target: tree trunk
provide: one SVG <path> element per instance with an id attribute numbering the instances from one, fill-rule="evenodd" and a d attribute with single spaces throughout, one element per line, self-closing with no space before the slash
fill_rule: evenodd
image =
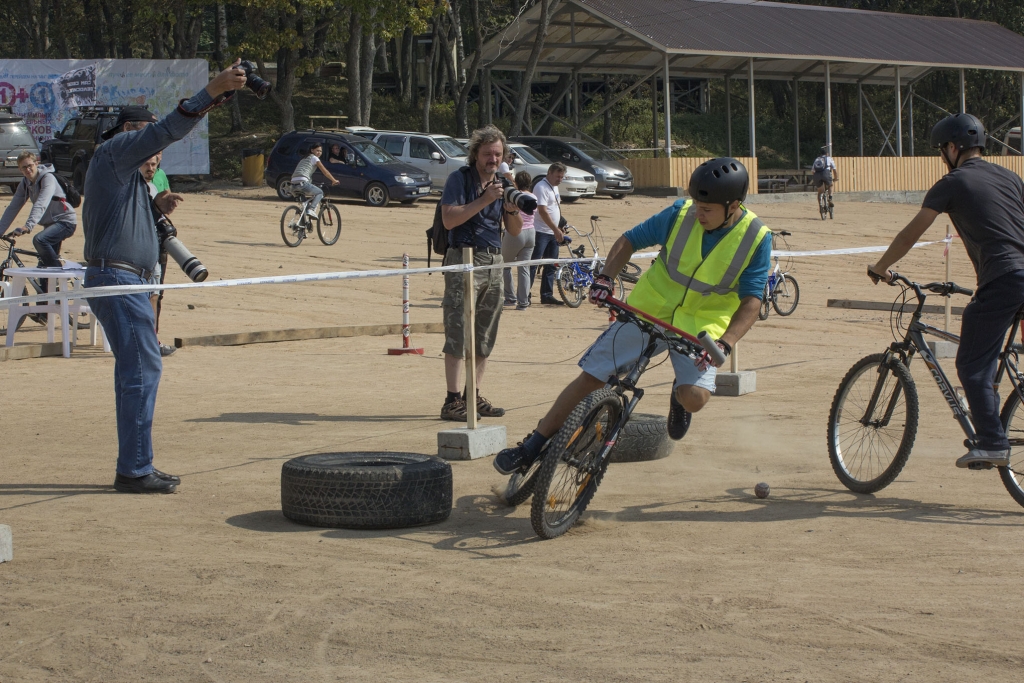
<path id="1" fill-rule="evenodd" d="M 409 106 L 413 104 L 415 79 L 414 74 L 416 68 L 415 59 L 415 37 L 411 29 L 407 27 L 404 31 L 401 45 L 402 55 L 403 89 L 401 94 L 401 98 L 404 105 Z"/>
<path id="2" fill-rule="evenodd" d="M 567 94 L 572 83 L 571 76 L 569 73 L 562 73 L 554 85 L 550 96 L 546 104 L 547 111 L 555 112 L 559 103 Z M 546 121 L 534 132 L 538 135 L 550 135 L 552 127 L 554 123 L 554 119 L 548 117 Z M 566 119 L 571 119 L 571 116 L 565 116 Z"/>
<path id="3" fill-rule="evenodd" d="M 612 97 L 610 77 L 606 74 L 604 77 L 604 105 L 606 108 L 604 114 L 604 121 L 602 141 L 607 146 L 611 146 L 612 142 L 612 120 L 611 111 L 612 107 L 609 107 Z"/>
<path id="4" fill-rule="evenodd" d="M 216 40 L 213 58 L 217 68 L 222 70 L 226 68 L 226 64 L 228 45 L 228 36 L 226 12 L 226 7 L 224 3 L 217 3 L 215 11 L 215 26 Z"/>
<path id="5" fill-rule="evenodd" d="M 447 12 L 454 31 L 456 53 L 455 58 L 456 59 L 455 68 L 457 75 L 458 90 L 461 90 L 464 86 L 467 79 L 467 75 L 465 61 L 465 49 L 463 31 L 461 21 L 461 13 L 462 0 L 451 0 Z M 457 99 L 457 94 L 452 96 Z"/>
<path id="6" fill-rule="evenodd" d="M 57 33 L 57 41 L 62 59 L 71 59 L 71 54 L 67 37 L 68 33 L 68 29 L 65 23 L 63 12 L 62 0 L 53 0 L 55 29 Z"/>
<path id="7" fill-rule="evenodd" d="M 131 59 L 133 55 L 132 42 L 136 33 L 135 18 L 135 14 L 131 3 L 126 2 L 121 4 L 121 20 L 119 24 L 120 46 L 120 57 L 126 59 Z"/>
<path id="8" fill-rule="evenodd" d="M 372 105 L 372 92 L 376 47 L 375 24 L 374 19 L 376 12 L 376 8 L 372 8 L 364 23 L 362 35 L 361 54 L 360 58 L 361 76 L 360 84 L 361 88 L 361 125 L 369 125 Z"/>
<path id="9" fill-rule="evenodd" d="M 478 77 L 478 72 L 481 56 L 480 49 L 483 44 L 482 28 L 480 23 L 479 0 L 471 0 L 471 11 L 476 49 L 471 63 L 468 69 L 468 73 L 464 71 L 463 82 L 456 103 L 456 124 L 458 134 L 463 137 L 469 137 L 468 112 L 468 100 L 469 94 Z M 478 98 L 478 109 L 480 116 L 481 127 L 486 119 L 484 113 L 485 93 L 481 92 Z M 488 90 L 486 100 L 488 107 L 490 99 Z M 488 80 L 487 87 L 491 84 Z M 461 36 L 461 27 L 459 32 Z"/>
<path id="10" fill-rule="evenodd" d="M 460 85 L 457 74 L 456 65 L 454 62 L 450 43 L 446 28 L 443 28 L 439 33 L 441 44 L 443 64 L 451 94 L 453 101 L 457 102 L 459 98 Z"/>
<path id="11" fill-rule="evenodd" d="M 117 58 L 117 46 L 115 36 L 117 23 L 109 3 L 107 0 L 101 0 L 101 8 L 104 22 L 106 26 L 106 54 L 113 58 Z"/>
<path id="12" fill-rule="evenodd" d="M 296 79 L 296 69 L 299 59 L 299 52 L 297 48 L 291 47 L 280 47 L 277 52 L 277 81 L 270 95 L 280 109 L 282 130 L 287 132 L 295 129 L 294 109 L 292 100 Z M 283 34 L 295 31 L 302 10 L 300 5 L 295 12 L 290 13 L 285 10 L 279 12 L 278 23 L 279 31 Z M 260 70 L 264 71 L 263 62 L 259 62 Z"/>
<path id="13" fill-rule="evenodd" d="M 422 104 L 422 130 L 426 133 L 430 133 L 430 109 L 433 101 L 435 73 L 438 61 L 439 23 L 436 17 L 433 23 L 432 40 L 428 54 L 425 57 L 427 80 L 425 93 Z"/>
<path id="14" fill-rule="evenodd" d="M 363 109 L 362 100 L 361 74 L 360 63 L 360 50 L 362 42 L 362 21 L 357 11 L 353 9 L 350 14 L 349 29 L 349 38 L 347 48 L 347 61 L 346 65 L 348 90 L 348 119 L 350 125 L 363 125 L 361 118 Z"/>
<path id="15" fill-rule="evenodd" d="M 558 4 L 558 0 L 540 0 L 541 8 L 540 18 L 533 47 L 531 51 L 523 78 L 523 84 L 518 93 L 516 105 L 513 115 L 510 136 L 517 136 L 522 133 L 524 118 L 529 107 L 532 87 L 532 82 L 544 43 L 550 20 L 555 8 Z"/>

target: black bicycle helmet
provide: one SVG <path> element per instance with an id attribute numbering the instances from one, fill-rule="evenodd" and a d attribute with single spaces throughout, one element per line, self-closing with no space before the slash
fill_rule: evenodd
<path id="1" fill-rule="evenodd" d="M 722 204 L 728 207 L 734 201 L 743 201 L 747 194 L 749 183 L 748 172 L 741 162 L 731 157 L 720 157 L 705 162 L 696 168 L 691 176 L 687 192 L 695 201 Z"/>
<path id="2" fill-rule="evenodd" d="M 947 143 L 953 143 L 961 151 L 975 147 L 984 148 L 986 144 L 987 136 L 983 125 L 978 118 L 970 114 L 962 113 L 948 116 L 937 123 L 931 130 L 930 141 L 932 147 L 940 148 Z"/>

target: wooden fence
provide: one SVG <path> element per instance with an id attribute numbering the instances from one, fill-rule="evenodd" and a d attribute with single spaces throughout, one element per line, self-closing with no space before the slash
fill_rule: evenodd
<path id="1" fill-rule="evenodd" d="M 649 158 L 627 159 L 621 162 L 630 169 L 634 177 L 634 187 L 641 189 L 647 188 L 686 187 L 694 169 L 709 158 L 689 157 L 675 157 L 670 159 L 662 158 Z M 757 178 L 757 159 L 745 157 L 737 157 L 747 168 L 752 178 Z M 752 194 L 757 192 L 756 182 L 752 182 L 750 190 Z"/>
<path id="2" fill-rule="evenodd" d="M 939 156 L 919 157 L 836 157 L 839 179 L 834 188 L 836 192 L 921 191 L 928 189 L 948 171 L 944 163 Z M 658 158 L 627 159 L 621 162 L 633 172 L 635 188 L 686 187 L 689 178 L 694 169 L 708 158 L 677 157 L 672 159 Z M 1024 156 L 985 156 L 986 161 L 1001 165 L 1024 177 Z M 758 173 L 757 160 L 749 157 L 738 157 L 746 166 L 753 179 Z M 757 182 L 751 182 L 750 194 L 757 192 Z"/>

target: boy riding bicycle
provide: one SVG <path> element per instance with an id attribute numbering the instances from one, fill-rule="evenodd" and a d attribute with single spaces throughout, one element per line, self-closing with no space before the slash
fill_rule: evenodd
<path id="1" fill-rule="evenodd" d="M 320 160 L 323 150 L 322 144 L 316 140 L 310 143 L 309 154 L 298 162 L 291 179 L 293 192 L 301 193 L 313 197 L 305 214 L 311 218 L 317 218 L 317 209 L 323 197 L 323 191 L 311 182 L 314 171 L 318 170 L 334 185 L 340 184 L 325 167 Z"/>
<path id="2" fill-rule="evenodd" d="M 830 155 L 830 149 L 827 145 L 821 147 L 821 153 L 815 160 L 812 165 L 813 177 L 812 181 L 817 189 L 818 202 L 820 203 L 822 194 L 832 187 L 833 183 L 838 180 L 838 174 L 836 165 L 834 160 Z"/>
<path id="3" fill-rule="evenodd" d="M 714 337 L 726 356 L 756 321 L 770 263 L 771 233 L 765 224 L 742 205 L 750 183 L 747 171 L 739 161 L 728 157 L 710 160 L 697 168 L 691 177 L 688 190 L 691 200 L 679 201 L 625 233 L 615 243 L 591 289 L 590 300 L 597 304 L 612 294 L 613 280 L 635 252 L 661 243 L 662 252 L 628 297 L 628 303 L 650 316 L 665 321 L 695 337 L 701 330 Z M 511 474 L 535 461 L 545 443 L 559 430 L 569 414 L 584 397 L 605 385 L 610 378 L 629 369 L 641 355 L 647 342 L 636 325 L 618 322 L 610 326 L 580 360 L 581 374 L 563 390 L 539 425 L 521 444 L 499 452 L 493 464 L 501 474 Z M 702 409 L 715 389 L 716 366 L 707 356 L 698 364 L 674 350 L 670 354 L 676 377 L 670 401 L 668 428 L 670 437 L 678 441 L 687 433 L 692 413 Z"/>
<path id="4" fill-rule="evenodd" d="M 967 468 L 976 465 L 1008 466 L 1010 462 L 1010 445 L 1000 420 L 1000 403 L 997 388 L 994 384 L 1002 342 L 1017 312 L 1024 303 L 1024 181 L 1013 172 L 981 159 L 987 138 L 983 124 L 971 114 L 955 114 L 947 117 L 935 125 L 930 134 L 930 144 L 938 149 L 949 170 L 928 192 L 917 215 L 894 239 L 878 263 L 868 267 L 868 274 L 874 282 L 894 279 L 890 267 L 907 253 L 941 213 L 947 213 L 961 238 L 977 275 L 977 286 L 974 297 L 964 310 L 956 364 L 977 435 L 968 452 L 956 461 L 956 467 Z"/>

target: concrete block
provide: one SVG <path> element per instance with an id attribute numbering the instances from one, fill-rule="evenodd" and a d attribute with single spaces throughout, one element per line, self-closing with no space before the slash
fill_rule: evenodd
<path id="1" fill-rule="evenodd" d="M 466 428 L 457 428 L 438 432 L 438 456 L 446 460 L 471 460 L 489 456 L 495 454 L 507 446 L 506 428 L 502 425 L 485 425 L 473 430 Z"/>
<path id="2" fill-rule="evenodd" d="M 934 340 L 932 341 L 927 341 L 927 345 L 936 358 L 955 358 L 958 350 L 958 344 L 949 341 L 941 340 Z"/>
<path id="3" fill-rule="evenodd" d="M 7 525 L 0 525 L 0 563 L 13 561 L 13 543 L 11 527 Z"/>
<path id="4" fill-rule="evenodd" d="M 715 394 L 718 396 L 741 396 L 756 391 L 756 372 L 752 371 L 726 372 L 719 371 L 716 376 L 716 389 Z"/>

